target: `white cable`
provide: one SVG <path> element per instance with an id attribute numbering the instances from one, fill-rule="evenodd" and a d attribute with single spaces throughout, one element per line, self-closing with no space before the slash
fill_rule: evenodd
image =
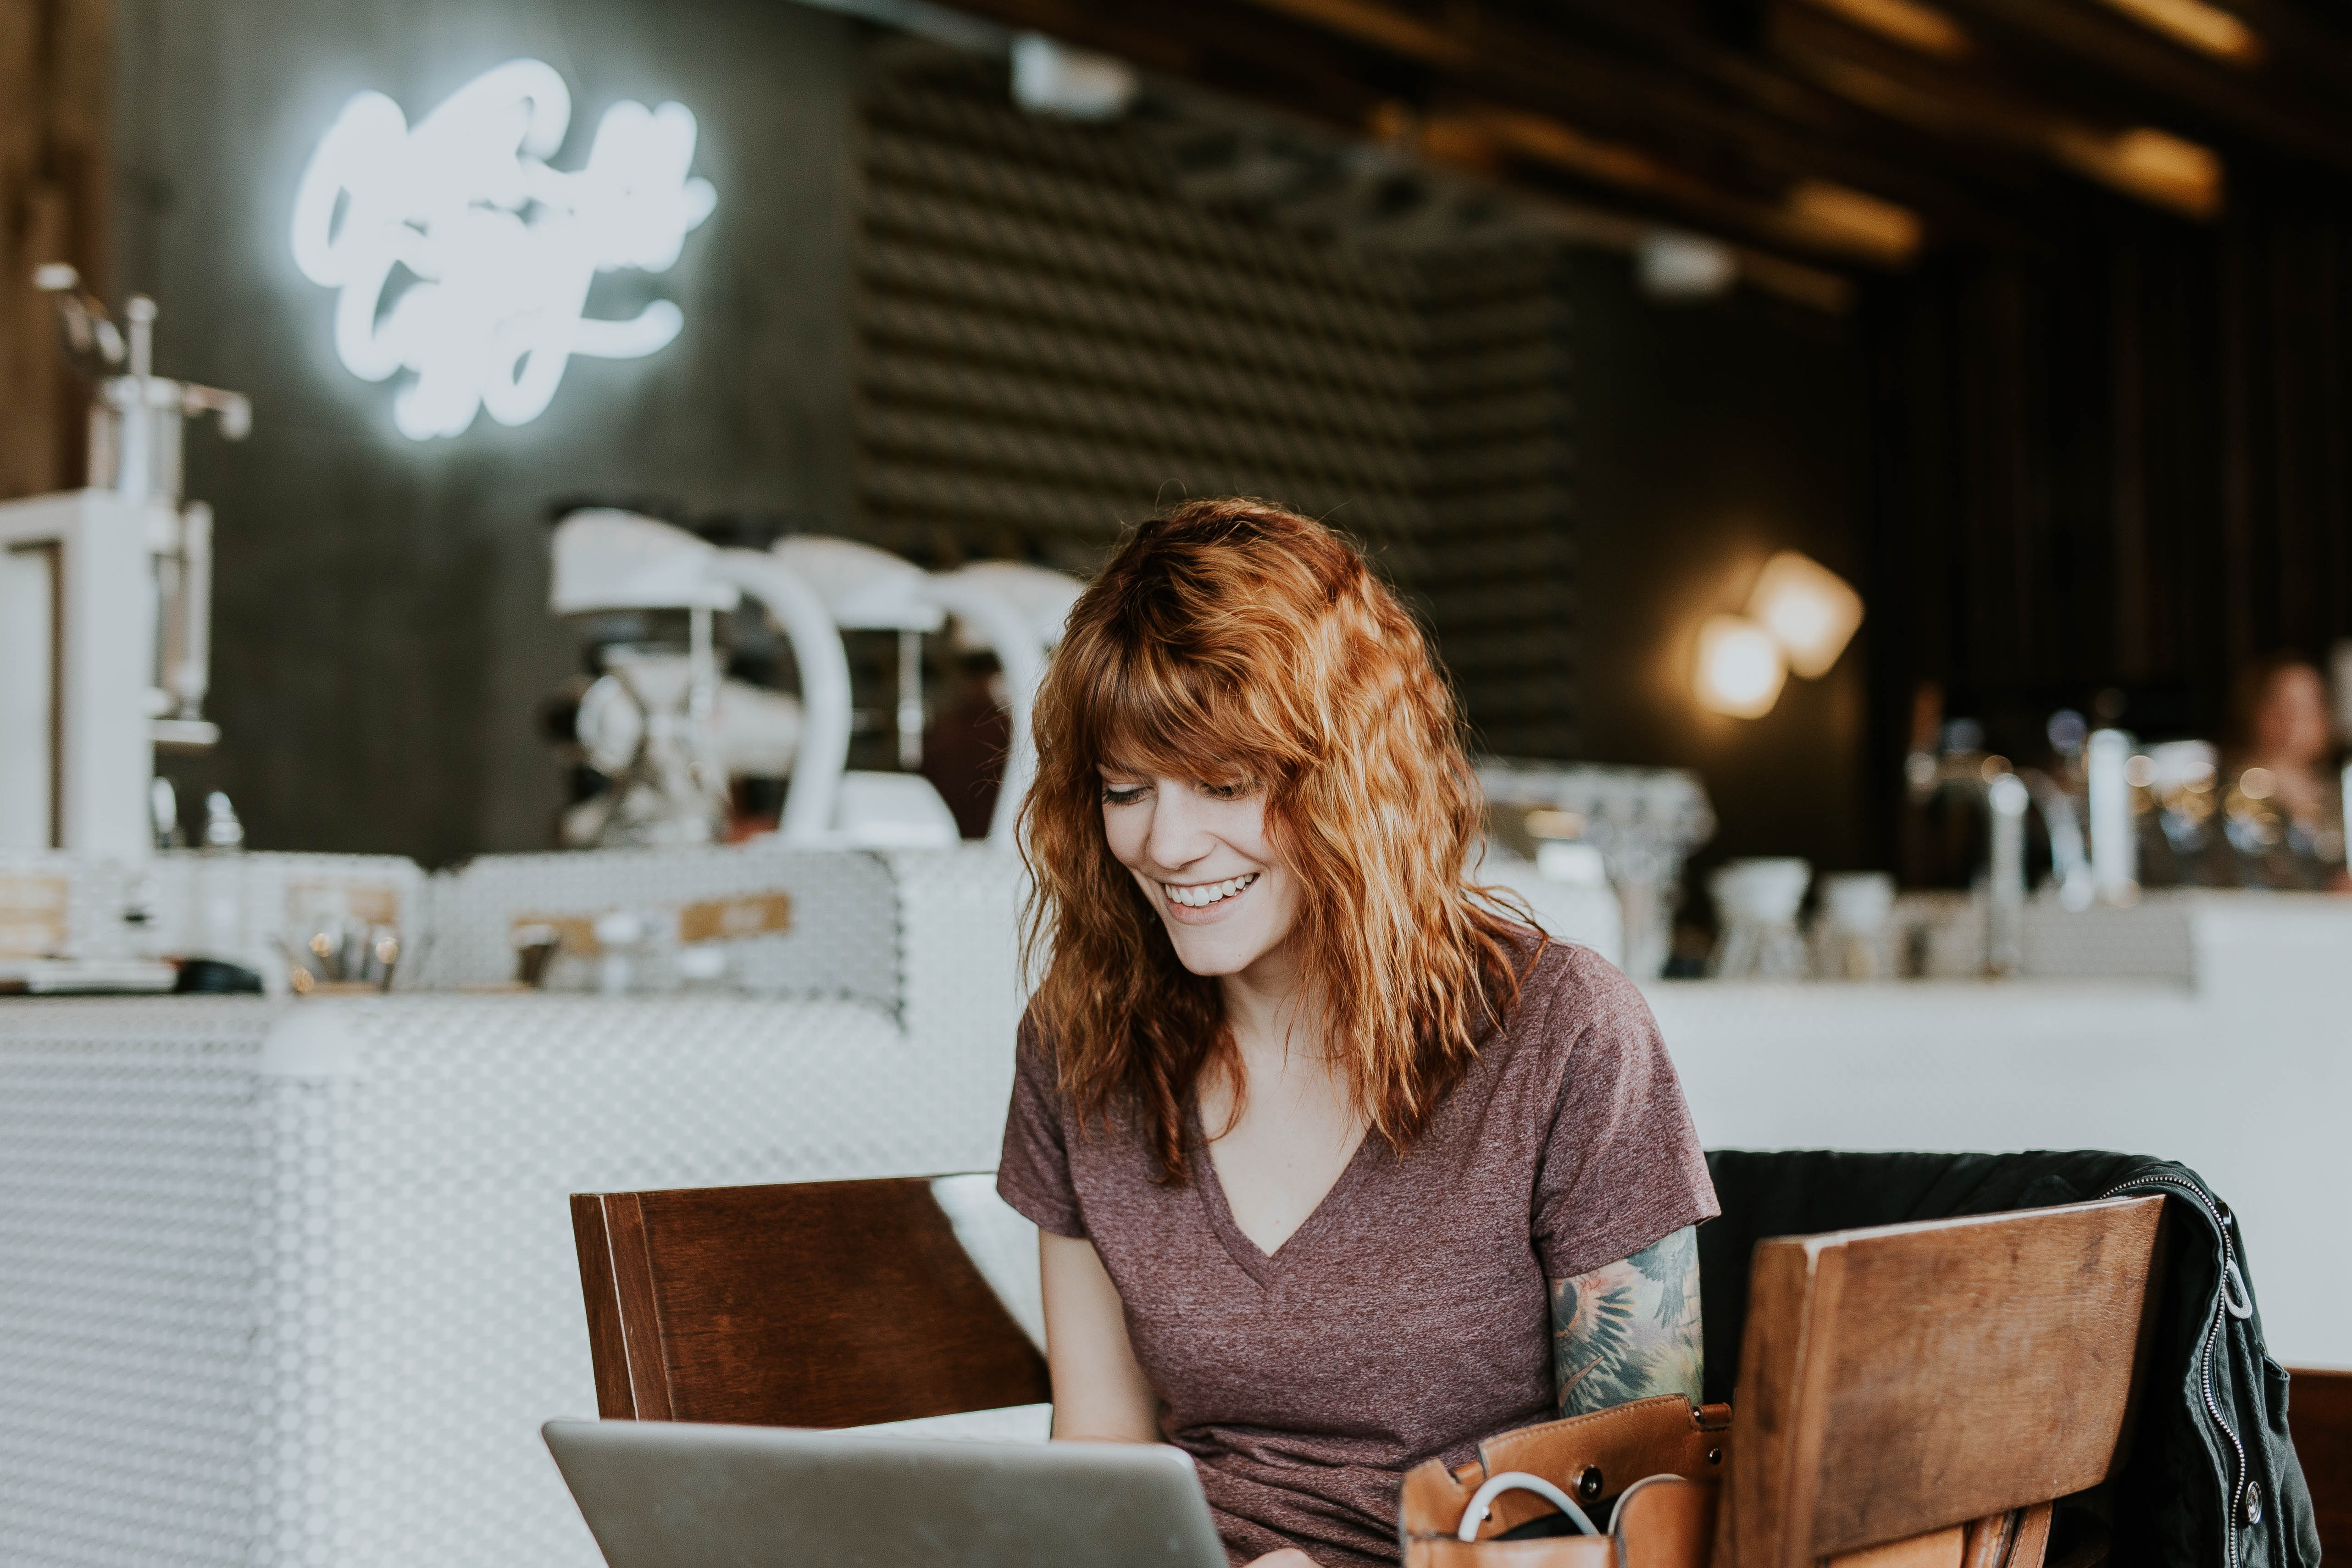
<path id="1" fill-rule="evenodd" d="M 1515 1471 L 1499 1474 L 1488 1479 L 1475 1493 L 1457 1531 L 1457 1538 L 1464 1542 L 1475 1541 L 1479 1528 L 1489 1513 L 1493 1499 L 1507 1490 L 1520 1490 L 1533 1491 L 1562 1511 L 1578 1527 L 1582 1534 L 1596 1535 L 1601 1533 L 1579 1504 L 1553 1484 L 1530 1473 Z"/>

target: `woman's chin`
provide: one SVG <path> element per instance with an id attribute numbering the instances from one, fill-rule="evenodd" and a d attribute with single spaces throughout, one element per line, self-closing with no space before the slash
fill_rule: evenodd
<path id="1" fill-rule="evenodd" d="M 1179 960 L 1190 973 L 1204 977 L 1218 977 L 1238 974 L 1252 967 L 1276 945 L 1265 933 L 1222 926 L 1190 926 L 1170 922 L 1167 928 Z"/>

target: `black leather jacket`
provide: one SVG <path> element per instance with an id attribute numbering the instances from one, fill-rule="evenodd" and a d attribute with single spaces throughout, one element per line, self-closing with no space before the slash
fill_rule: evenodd
<path id="1" fill-rule="evenodd" d="M 2288 1434 L 2286 1373 L 2265 1354 L 2246 1249 L 2229 1207 L 2188 1167 L 2146 1156 L 2095 1152 L 1966 1155 L 1718 1151 L 1706 1156 L 1724 1214 L 1699 1228 L 1707 1400 L 1727 1400 L 1736 1382 L 1754 1245 L 1769 1237 L 2003 1211 L 2144 1193 L 2168 1197 L 2172 1238 L 2152 1345 L 2152 1379 L 2138 1403 L 2127 1464 L 2104 1500 L 2086 1497 L 2063 1510 L 2048 1561 L 2059 1562 L 2067 1534 L 2095 1529 L 2095 1515 L 2106 1514 L 2111 1563 L 2199 1568 L 2312 1568 L 2321 1557 L 2312 1503 Z"/>

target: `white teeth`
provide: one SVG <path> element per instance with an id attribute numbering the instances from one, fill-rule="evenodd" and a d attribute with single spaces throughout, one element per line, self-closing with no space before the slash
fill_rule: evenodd
<path id="1" fill-rule="evenodd" d="M 1217 883 L 1187 886 L 1163 883 L 1163 887 L 1172 901 L 1190 907 L 1205 907 L 1244 890 L 1255 881 L 1258 873 L 1250 873 Z"/>

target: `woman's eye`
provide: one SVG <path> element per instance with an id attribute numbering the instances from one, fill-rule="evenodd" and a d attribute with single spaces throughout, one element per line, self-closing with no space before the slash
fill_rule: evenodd
<path id="1" fill-rule="evenodd" d="M 1251 792 L 1253 786 L 1244 780 L 1227 783 L 1214 784 L 1204 784 L 1201 786 L 1202 792 L 1213 799 L 1220 800 L 1230 800 L 1241 798 Z"/>
<path id="2" fill-rule="evenodd" d="M 1129 786 L 1105 785 L 1101 792 L 1101 799 L 1104 803 L 1116 806 L 1133 804 L 1140 799 L 1146 790 L 1144 786 Z"/>

